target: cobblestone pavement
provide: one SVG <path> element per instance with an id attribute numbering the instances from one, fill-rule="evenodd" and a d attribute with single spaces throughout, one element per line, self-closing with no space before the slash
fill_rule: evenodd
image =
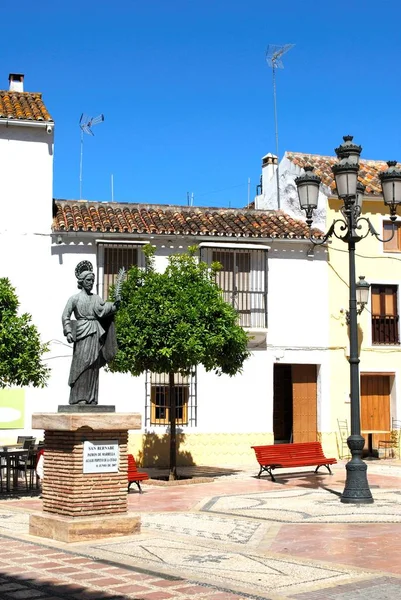
<path id="1" fill-rule="evenodd" d="M 211 600 L 261 599 L 334 600 L 398 600 L 401 596 L 401 464 L 378 461 L 368 465 L 369 481 L 375 501 L 373 505 L 347 505 L 340 502 L 339 497 L 344 487 L 345 465 L 337 465 L 332 476 L 281 472 L 275 484 L 266 479 L 256 480 L 254 471 L 233 470 L 231 474 L 203 483 L 170 487 L 143 486 L 144 494 L 133 492 L 129 495 L 130 510 L 141 515 L 142 525 L 141 533 L 134 536 L 67 544 L 28 535 L 29 514 L 42 508 L 39 497 L 8 498 L 0 501 L 0 600 L 62 600 L 121 600 L 125 599 L 158 600 L 180 599 Z"/>

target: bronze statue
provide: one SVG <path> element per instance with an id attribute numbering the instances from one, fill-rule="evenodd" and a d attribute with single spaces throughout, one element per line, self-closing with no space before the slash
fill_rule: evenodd
<path id="1" fill-rule="evenodd" d="M 86 260 L 80 262 L 75 269 L 75 273 L 80 291 L 69 299 L 63 312 L 62 317 L 63 330 L 68 342 L 74 343 L 73 355 L 68 383 L 71 387 L 69 404 L 87 404 L 96 405 L 98 400 L 99 369 L 112 360 L 117 352 L 117 346 L 113 314 L 118 310 L 119 300 L 112 302 L 105 301 L 99 296 L 92 293 L 95 278 L 92 264 Z M 73 313 L 76 320 L 70 320 Z"/>

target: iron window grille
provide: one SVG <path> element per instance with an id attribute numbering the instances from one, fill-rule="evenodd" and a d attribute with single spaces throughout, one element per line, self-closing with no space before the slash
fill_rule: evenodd
<path id="1" fill-rule="evenodd" d="M 144 256 L 141 250 L 142 244 L 128 243 L 112 243 L 100 242 L 98 245 L 98 267 L 97 280 L 98 294 L 105 300 L 108 300 L 110 288 L 115 282 L 119 271 L 123 266 L 127 271 L 133 264 L 144 268 Z"/>
<path id="2" fill-rule="evenodd" d="M 169 379 L 168 373 L 157 374 L 148 371 L 146 372 L 145 393 L 145 426 L 168 426 L 170 422 Z M 176 424 L 179 426 L 196 426 L 197 422 L 197 400 L 196 377 L 196 369 L 194 369 L 189 376 L 183 376 L 179 374 L 174 374 L 174 389 L 176 405 Z"/>
<path id="3" fill-rule="evenodd" d="M 267 249 L 231 249 L 222 247 L 201 247 L 200 259 L 208 263 L 218 262 L 222 265 L 222 269 L 216 273 L 216 282 L 222 291 L 223 298 L 235 308 L 239 316 L 240 325 L 247 328 L 267 328 Z"/>
<path id="4" fill-rule="evenodd" d="M 400 345 L 399 332 L 398 295 L 398 285 L 372 285 L 371 289 L 372 317 L 372 345 Z"/>

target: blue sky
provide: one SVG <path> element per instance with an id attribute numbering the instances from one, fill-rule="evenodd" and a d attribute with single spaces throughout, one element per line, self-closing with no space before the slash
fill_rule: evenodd
<path id="1" fill-rule="evenodd" d="M 351 133 L 363 147 L 363 158 L 401 160 L 400 62 L 401 42 L 401 4 L 384 0 L 379 4 L 370 0 L 332 3 L 311 1 L 268 2 L 260 0 L 139 0 L 43 2 L 35 3 L 20 0 L 17 9 L 2 7 L 1 66 L 0 88 L 8 89 L 8 72 L 25 72 L 25 91 L 40 91 L 56 123 L 54 178 L 54 197 L 79 198 L 80 114 L 105 115 L 105 121 L 94 128 L 95 137 L 84 136 L 83 197 L 90 200 L 111 200 L 111 174 L 113 174 L 115 201 L 186 204 L 188 191 L 194 193 L 194 205 L 243 207 L 247 202 L 247 180 L 251 178 L 251 199 L 260 175 L 261 156 L 275 149 L 271 70 L 264 61 L 267 44 L 296 44 L 284 58 L 285 69 L 277 71 L 277 89 L 280 156 L 287 150 L 331 155 L 344 134 Z"/>

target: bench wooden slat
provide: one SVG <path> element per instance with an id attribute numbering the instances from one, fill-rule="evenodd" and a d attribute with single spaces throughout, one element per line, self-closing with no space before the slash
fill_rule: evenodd
<path id="1" fill-rule="evenodd" d="M 264 470 L 271 476 L 272 481 L 275 481 L 272 470 L 276 468 L 291 468 L 303 466 L 316 466 L 315 472 L 317 472 L 320 466 L 325 466 L 331 474 L 330 465 L 338 463 L 335 458 L 328 458 L 324 455 L 322 447 L 320 442 L 300 442 L 302 443 L 282 444 L 259 446 L 253 446 L 257 460 L 260 466 L 259 477 Z"/>

